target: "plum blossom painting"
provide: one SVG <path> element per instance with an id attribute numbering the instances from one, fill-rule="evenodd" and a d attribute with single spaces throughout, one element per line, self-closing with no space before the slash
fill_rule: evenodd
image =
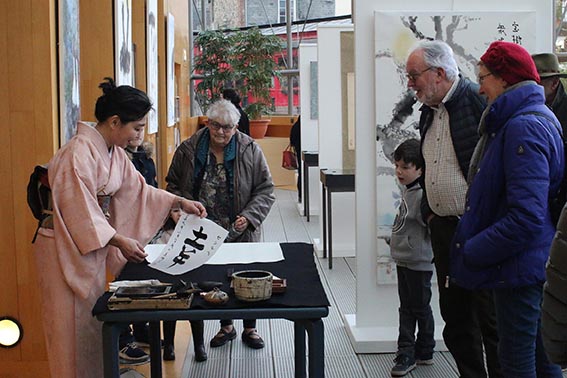
<path id="1" fill-rule="evenodd" d="M 389 234 L 400 198 L 400 189 L 396 181 L 393 165 L 393 151 L 403 141 L 409 138 L 419 138 L 418 125 L 420 104 L 408 88 L 405 67 L 406 59 L 413 48 L 422 40 L 443 40 L 452 47 L 462 75 L 476 82 L 478 60 L 492 41 L 503 40 L 520 44 L 533 54 L 536 43 L 536 21 L 535 12 L 502 12 L 375 12 L 375 69 L 377 186 L 378 190 L 377 207 L 377 217 L 378 237 Z"/>
<path id="2" fill-rule="evenodd" d="M 158 131 L 158 52 L 157 19 L 157 0 L 147 0 L 146 5 L 146 28 L 147 32 L 146 36 L 147 54 L 147 93 L 153 105 L 153 109 L 148 113 L 148 134 L 152 134 Z"/>
<path id="3" fill-rule="evenodd" d="M 60 144 L 63 145 L 75 135 L 78 121 L 80 116 L 79 65 L 80 55 L 79 18 L 79 7 L 78 0 L 64 0 L 59 2 L 59 34 L 60 38 L 59 49 L 59 82 L 60 94 L 59 98 L 60 102 Z"/>
<path id="4" fill-rule="evenodd" d="M 115 26 L 114 32 L 115 36 L 115 79 L 116 85 L 134 85 L 134 74 L 133 70 L 134 64 L 134 58 L 132 42 L 132 5 L 131 0 L 115 0 L 114 16 Z"/>

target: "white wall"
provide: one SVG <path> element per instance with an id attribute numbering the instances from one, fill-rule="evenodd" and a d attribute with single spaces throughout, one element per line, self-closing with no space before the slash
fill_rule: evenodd
<path id="1" fill-rule="evenodd" d="M 376 184 L 375 97 L 374 85 L 375 81 L 374 68 L 374 11 L 381 11 L 498 11 L 512 10 L 517 11 L 537 11 L 537 51 L 543 52 L 552 50 L 553 0 L 517 0 L 513 1 L 493 0 L 432 0 L 425 2 L 418 0 L 397 1 L 389 0 L 353 0 L 353 21 L 355 26 L 356 120 L 356 239 L 357 253 L 356 314 L 347 316 L 347 329 L 356 352 L 373 352 L 395 350 L 395 341 L 389 339 L 397 326 L 397 300 L 392 285 L 380 286 L 376 284 L 376 260 L 377 256 L 376 219 L 376 201 L 377 191 Z"/>
<path id="2" fill-rule="evenodd" d="M 302 150 L 309 151 L 318 151 L 319 147 L 318 124 L 318 119 L 311 119 L 311 62 L 317 62 L 317 44 L 309 43 L 302 43 L 299 47 L 300 95 L 301 121 L 301 138 Z M 310 194 L 309 192 L 310 215 L 315 215 L 319 214 L 319 209 L 320 197 L 318 188 L 320 185 L 318 167 L 311 167 L 309 174 L 309 182 Z M 303 197 L 301 203 L 298 207 L 302 213 L 304 208 L 303 203 Z M 302 180 L 306 177 L 303 173 Z"/>
<path id="3" fill-rule="evenodd" d="M 342 107 L 341 68 L 341 57 L 340 32 L 353 31 L 353 25 L 320 25 L 317 31 L 318 45 L 318 88 L 319 100 L 318 104 L 319 114 L 319 168 L 342 169 L 343 165 L 342 149 L 343 143 Z M 354 193 L 335 193 L 332 198 L 333 202 L 332 216 L 333 220 L 333 256 L 355 256 L 355 242 Z M 322 242 L 315 244 L 317 253 L 322 253 Z M 320 235 L 322 235 L 322 221 L 320 216 Z M 321 190 L 320 181 L 317 187 Z"/>
<path id="4" fill-rule="evenodd" d="M 299 59 L 300 83 L 300 96 L 301 122 L 302 130 L 301 128 L 302 148 L 304 150 L 318 150 L 318 119 L 311 119 L 311 81 L 310 62 L 317 62 L 317 44 L 311 43 L 302 43 L 299 47 Z"/>

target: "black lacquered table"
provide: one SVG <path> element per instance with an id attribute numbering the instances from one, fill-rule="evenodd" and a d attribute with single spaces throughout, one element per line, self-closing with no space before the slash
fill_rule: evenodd
<path id="1" fill-rule="evenodd" d="M 355 171 L 351 169 L 320 169 L 320 180 L 322 184 L 322 200 L 323 244 L 323 258 L 327 257 L 327 251 L 328 253 L 328 265 L 329 269 L 332 269 L 332 192 L 353 192 L 355 189 Z"/>
<path id="2" fill-rule="evenodd" d="M 310 220 L 310 214 L 309 191 L 309 168 L 318 166 L 318 151 L 302 151 L 303 171 L 304 176 L 303 195 L 304 211 L 304 215 L 308 223 Z"/>
<path id="3" fill-rule="evenodd" d="M 295 370 L 295 377 L 320 377 L 324 377 L 324 327 L 322 319 L 328 315 L 329 302 L 322 286 L 314 261 L 313 245 L 304 243 L 280 243 L 285 261 L 270 263 L 236 264 L 228 265 L 206 265 L 182 275 L 174 276 L 152 269 L 146 264 L 127 264 L 117 280 L 134 280 L 157 279 L 163 282 L 176 283 L 180 278 L 187 282 L 216 281 L 224 282 L 221 289 L 228 292 L 231 298 L 225 306 L 212 306 L 199 297 L 195 297 L 189 310 L 130 310 L 110 311 L 107 307 L 109 292 L 102 296 L 93 309 L 93 313 L 103 324 L 103 340 L 104 374 L 105 378 L 119 378 L 118 341 L 120 330 L 120 323 L 150 322 L 150 343 L 151 377 L 161 377 L 160 320 L 196 320 L 257 318 L 262 319 L 282 318 L 294 322 Z M 287 291 L 282 294 L 273 294 L 269 300 L 251 303 L 237 300 L 230 286 L 227 270 L 238 270 L 256 269 L 267 270 L 278 276 L 287 280 Z M 306 362 L 306 340 L 308 344 L 309 365 Z"/>

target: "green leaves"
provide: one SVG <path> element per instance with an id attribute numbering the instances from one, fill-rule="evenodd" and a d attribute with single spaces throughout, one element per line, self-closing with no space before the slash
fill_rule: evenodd
<path id="1" fill-rule="evenodd" d="M 282 50 L 282 40 L 275 35 L 265 35 L 257 28 L 226 33 L 219 31 L 203 31 L 195 38 L 195 43 L 199 48 L 201 53 L 195 57 L 194 73 L 204 76 L 196 86 L 197 100 L 205 110 L 213 102 L 220 98 L 222 89 L 226 87 L 234 87 L 241 92 L 242 97 L 248 96 L 250 103 L 246 110 L 251 119 L 257 119 L 273 110 L 273 103 L 270 93 L 274 77 L 278 77 L 275 55 Z"/>

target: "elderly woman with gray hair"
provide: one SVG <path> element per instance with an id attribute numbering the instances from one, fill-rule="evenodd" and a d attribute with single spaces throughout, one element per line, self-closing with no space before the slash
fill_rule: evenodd
<path id="1" fill-rule="evenodd" d="M 166 179 L 168 191 L 189 199 L 200 199 L 207 210 L 208 218 L 229 231 L 226 242 L 260 242 L 262 223 L 268 214 L 275 200 L 273 183 L 266 159 L 260 147 L 253 139 L 237 130 L 240 113 L 230 101 L 220 100 L 211 105 L 207 112 L 207 127 L 200 130 L 180 145 L 175 153 Z M 244 319 L 244 329 L 242 338 L 246 345 L 255 349 L 264 348 L 264 343 L 257 331 L 255 319 Z M 231 320 L 221 320 L 221 328 L 215 337 L 210 342 L 210 347 L 220 347 L 238 336 Z"/>

